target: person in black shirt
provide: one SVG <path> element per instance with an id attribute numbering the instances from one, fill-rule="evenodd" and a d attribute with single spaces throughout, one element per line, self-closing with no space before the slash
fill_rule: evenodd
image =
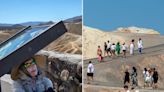
<path id="1" fill-rule="evenodd" d="M 129 86 L 130 80 L 130 75 L 127 69 L 125 72 L 124 83 L 125 86 L 127 82 Z"/>
<path id="2" fill-rule="evenodd" d="M 104 56 L 108 55 L 107 44 L 108 43 L 104 42 Z"/>
<path id="3" fill-rule="evenodd" d="M 157 88 L 158 77 L 158 73 L 155 68 L 153 69 L 154 71 L 152 78 L 153 76 L 153 88 L 157 89 L 155 88 Z"/>

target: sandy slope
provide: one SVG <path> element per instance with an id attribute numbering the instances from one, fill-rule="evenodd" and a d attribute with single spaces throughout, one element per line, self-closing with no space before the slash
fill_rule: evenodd
<path id="1" fill-rule="evenodd" d="M 104 86 L 92 85 L 84 85 L 84 92 L 125 92 L 123 88 L 117 87 L 108 87 Z M 136 91 L 143 92 L 163 92 L 163 90 L 152 90 L 149 88 L 144 88 L 146 89 L 142 89 L 130 90 L 130 92 L 138 92 Z"/>
<path id="2" fill-rule="evenodd" d="M 89 61 L 91 60 L 93 63 L 95 67 L 95 73 L 94 80 L 91 84 L 90 86 L 86 85 L 84 86 L 85 90 L 85 92 L 91 92 L 91 90 L 95 92 L 118 92 L 118 91 L 122 92 L 120 88 L 122 88 L 123 84 L 124 71 L 127 69 L 131 70 L 131 67 L 134 66 L 137 68 L 138 72 L 138 81 L 140 88 L 139 87 L 140 92 L 154 92 L 154 90 L 148 89 L 142 89 L 143 85 L 143 78 L 142 74 L 143 68 L 148 67 L 154 67 L 158 70 L 159 74 L 159 86 L 160 90 L 155 90 L 155 92 L 163 92 L 164 86 L 164 79 L 163 81 L 164 75 L 164 71 L 163 67 L 164 63 L 164 36 L 163 36 L 156 34 L 152 34 L 130 33 L 109 32 L 104 32 L 100 30 L 87 27 L 85 27 L 83 31 L 83 36 L 84 34 L 83 41 L 83 54 L 85 58 L 84 65 L 83 64 L 84 69 L 84 73 L 83 80 L 84 78 L 84 83 L 86 83 L 86 69 Z M 113 59 L 106 57 L 104 59 L 105 62 L 99 63 L 97 59 L 96 50 L 97 52 L 97 46 L 100 45 L 104 50 L 103 46 L 105 41 L 109 40 L 112 42 L 116 42 L 120 41 L 122 44 L 124 41 L 128 44 L 129 44 L 131 39 L 136 39 L 134 40 L 138 41 L 138 38 L 142 38 L 144 47 L 143 54 L 139 56 L 136 50 L 134 56 L 130 56 L 129 53 L 127 58 L 118 57 Z M 117 88 L 112 88 L 110 87 L 119 87 Z"/>
<path id="3" fill-rule="evenodd" d="M 95 85 L 97 85 L 109 87 L 122 87 L 123 85 L 124 71 L 127 69 L 129 69 L 129 72 L 131 72 L 131 67 L 134 66 L 137 68 L 138 74 L 138 83 L 140 88 L 139 89 L 144 91 L 140 91 L 142 92 L 153 92 L 153 90 L 145 90 L 141 87 L 143 87 L 143 76 L 142 74 L 143 68 L 148 67 L 146 68 L 154 67 L 156 68 L 159 74 L 158 88 L 159 87 L 161 91 L 156 91 L 159 92 L 163 92 L 164 86 L 164 79 L 163 81 L 164 75 L 164 71 L 163 67 L 164 63 L 164 44 L 160 45 L 159 45 L 148 48 L 146 48 L 142 51 L 144 51 L 142 55 L 138 55 L 137 51 L 136 51 L 134 56 L 127 55 L 129 56 L 126 58 L 119 57 L 112 59 L 108 57 L 104 58 L 104 61 L 106 62 L 98 63 L 97 59 L 93 59 L 85 60 L 84 63 L 84 83 L 86 80 L 86 68 L 90 60 L 94 63 L 95 69 L 95 75 L 94 80 L 92 84 Z M 85 89 L 91 89 L 89 88 L 85 87 L 87 88 Z M 116 91 L 111 91 L 114 92 L 118 92 Z M 100 92 L 99 90 L 98 92 Z"/>
<path id="4" fill-rule="evenodd" d="M 56 51 L 66 53 L 78 54 L 82 54 L 82 45 L 81 41 L 82 43 L 82 39 L 81 35 L 78 35 L 70 33 L 66 33 L 59 38 L 50 44 L 45 48 L 45 50 L 52 51 Z"/>
<path id="5" fill-rule="evenodd" d="M 1 38 L 0 36 L 0 42 L 3 42 L 5 38 L 6 40 L 10 35 L 11 34 L 1 31 L 0 30 L 0 34 Z"/>
<path id="6" fill-rule="evenodd" d="M 97 52 L 96 54 L 97 48 L 97 47 L 99 44 L 103 51 L 104 49 L 104 42 L 107 42 L 108 40 L 113 43 L 113 42 L 115 43 L 119 41 L 122 44 L 124 42 L 129 46 L 131 39 L 135 39 L 136 43 L 135 41 L 136 50 L 137 48 L 137 44 L 136 44 L 139 38 L 142 38 L 143 42 L 144 49 L 145 48 L 153 46 L 164 43 L 164 36 L 163 36 L 156 34 L 150 34 L 134 33 L 130 33 L 114 32 L 105 32 L 97 29 L 86 27 L 84 27 L 83 32 L 83 51 L 84 59 L 94 58 L 97 57 Z"/>
<path id="7" fill-rule="evenodd" d="M 80 35 L 82 35 L 82 23 L 80 22 L 78 23 L 65 23 L 66 29 L 67 27 L 68 32 Z"/>

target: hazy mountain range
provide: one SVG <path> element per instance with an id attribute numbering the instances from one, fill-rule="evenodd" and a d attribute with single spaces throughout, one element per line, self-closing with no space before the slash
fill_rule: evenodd
<path id="1" fill-rule="evenodd" d="M 82 17 L 80 16 L 76 16 L 78 17 L 75 17 L 64 20 L 64 24 L 67 29 L 68 32 L 66 33 L 62 36 L 56 40 L 46 47 L 45 48 L 44 50 L 51 51 L 55 51 L 65 53 L 77 54 L 81 54 L 82 52 Z M 16 34 L 17 32 L 21 31 L 22 27 L 28 26 L 31 25 L 31 26 L 38 25 L 50 25 L 56 22 L 50 21 L 47 22 L 29 22 L 17 24 L 11 25 L 9 24 L 0 26 L 1 30 L 0 28 L 0 42 L 2 42 Z M 3 31 L 2 29 L 3 27 Z"/>
<path id="2" fill-rule="evenodd" d="M 45 22 L 41 21 L 29 21 L 31 22 L 27 22 L 16 24 L 12 24 L 0 23 L 0 30 L 13 29 L 24 28 L 22 27 L 31 26 L 44 25 L 50 25 L 56 22 L 50 21 Z M 65 23 L 78 23 L 82 21 L 82 16 L 78 16 L 64 20 Z"/>

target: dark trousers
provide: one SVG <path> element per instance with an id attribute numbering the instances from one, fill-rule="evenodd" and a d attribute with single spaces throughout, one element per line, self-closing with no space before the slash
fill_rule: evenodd
<path id="1" fill-rule="evenodd" d="M 141 54 L 142 52 L 142 48 L 138 48 L 138 53 Z"/>

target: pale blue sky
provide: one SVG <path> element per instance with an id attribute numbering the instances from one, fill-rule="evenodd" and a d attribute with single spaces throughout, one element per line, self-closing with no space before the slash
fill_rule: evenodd
<path id="1" fill-rule="evenodd" d="M 30 21 L 58 21 L 73 17 L 77 16 L 82 15 L 82 1 L 80 0 L 0 0 L 0 23 L 20 23 Z"/>
<path id="2" fill-rule="evenodd" d="M 135 26 L 139 27 L 148 28 L 154 29 L 158 31 L 162 34 L 164 34 L 164 0 L 84 0 L 84 12 L 83 16 L 84 20 L 84 25 L 100 29 L 105 31 L 109 31 L 114 30 L 119 27 L 124 27 Z"/>

